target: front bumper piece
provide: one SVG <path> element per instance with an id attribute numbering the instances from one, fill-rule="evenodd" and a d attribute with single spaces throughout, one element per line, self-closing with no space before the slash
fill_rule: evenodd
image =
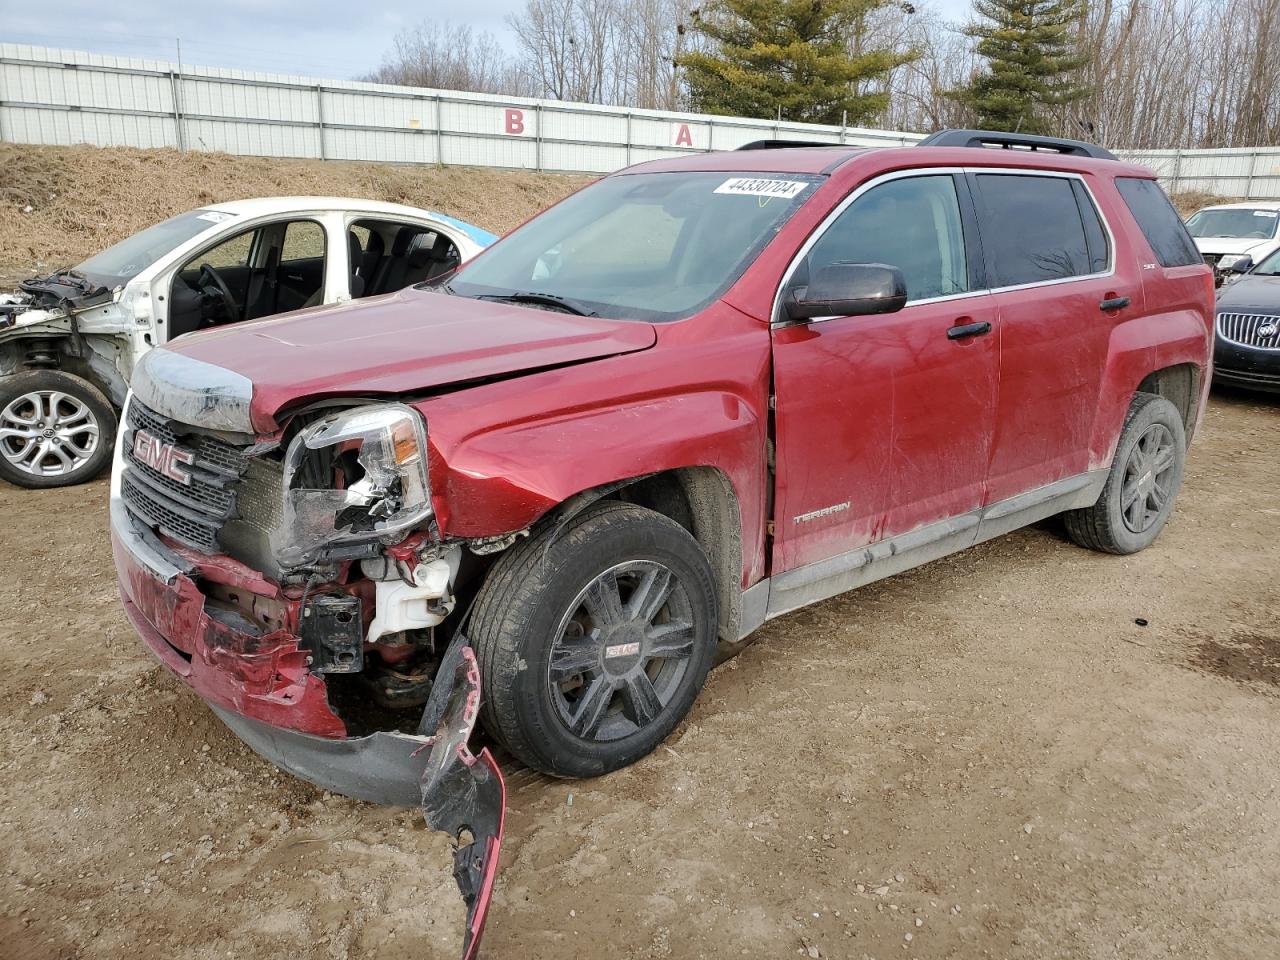
<path id="1" fill-rule="evenodd" d="M 112 545 L 126 614 L 152 653 L 200 696 L 247 746 L 284 770 L 324 788 L 362 800 L 408 806 L 420 803 L 429 827 L 449 834 L 455 845 L 453 874 L 468 909 L 462 957 L 471 960 L 477 952 L 495 882 L 505 818 L 505 787 L 499 767 L 487 749 L 473 755 L 467 746 L 478 716 L 482 683 L 474 652 L 460 633 L 446 654 L 416 735 L 385 731 L 358 738 L 345 738 L 345 726 L 329 708 L 323 680 L 309 671 L 297 638 L 283 631 L 254 638 L 208 616 L 196 580 L 202 573 L 144 528 L 135 524 L 119 495 L 117 473 L 111 496 Z"/>

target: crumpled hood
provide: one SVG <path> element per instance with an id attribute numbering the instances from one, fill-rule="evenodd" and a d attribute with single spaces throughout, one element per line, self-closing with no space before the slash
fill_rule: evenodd
<path id="1" fill-rule="evenodd" d="M 1228 254 L 1232 255 L 1249 253 L 1255 248 L 1261 248 L 1269 246 L 1273 241 L 1269 239 L 1247 238 L 1205 237 L 1193 239 L 1200 253 L 1219 255 Z"/>
<path id="2" fill-rule="evenodd" d="M 411 288 L 389 296 L 302 311 L 190 335 L 153 354 L 171 352 L 228 371 L 252 384 L 251 419 L 257 432 L 270 432 L 277 427 L 273 416 L 285 406 L 326 396 L 392 395 L 422 391 L 447 385 L 645 350 L 656 342 L 656 331 L 649 323 L 590 318 L 516 305 L 472 300 Z M 143 363 L 157 372 L 172 365 L 148 354 Z"/>
<path id="3" fill-rule="evenodd" d="M 1275 277 L 1247 274 L 1220 289 L 1217 296 L 1217 305 L 1219 310 L 1226 308 L 1232 311 L 1246 310 L 1264 313 L 1273 313 L 1280 314 L 1280 277 Z"/>

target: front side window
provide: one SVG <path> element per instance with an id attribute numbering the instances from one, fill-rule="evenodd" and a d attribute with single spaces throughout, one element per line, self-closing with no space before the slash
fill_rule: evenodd
<path id="1" fill-rule="evenodd" d="M 1255 239 L 1260 240 L 1272 239 L 1275 235 L 1280 216 L 1280 211 L 1271 209 L 1235 208 L 1203 209 L 1187 220 L 1187 228 L 1193 238 Z"/>
<path id="2" fill-rule="evenodd" d="M 183 268 L 183 272 L 193 271 L 198 272 L 202 266 L 207 265 L 217 269 L 227 269 L 244 268 L 248 266 L 256 230 L 249 230 L 232 237 L 202 252 L 190 260 Z"/>
<path id="3" fill-rule="evenodd" d="M 894 180 L 875 186 L 854 200 L 817 240 L 791 282 L 800 285 L 815 270 L 836 263 L 882 263 L 897 267 L 904 274 L 909 302 L 966 292 L 969 288 L 968 269 L 960 210 L 953 177 L 949 175 L 931 175 Z"/>
<path id="4" fill-rule="evenodd" d="M 982 221 L 982 236 L 993 286 L 1004 287 L 1084 276 L 1098 272 L 1072 178 L 1002 174 L 979 174 L 975 178 Z"/>
<path id="5" fill-rule="evenodd" d="M 526 303 L 613 318 L 662 322 L 690 316 L 723 294 L 810 195 L 821 177 L 794 173 L 672 172 L 618 175 L 598 181 L 527 223 L 464 267 L 443 289 L 455 295 Z"/>

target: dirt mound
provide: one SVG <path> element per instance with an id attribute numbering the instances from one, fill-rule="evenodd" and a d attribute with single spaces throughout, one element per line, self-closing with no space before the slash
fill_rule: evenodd
<path id="1" fill-rule="evenodd" d="M 245 157 L 214 153 L 81 146 L 63 147 L 0 144 L 0 204 L 7 208 L 0 218 L 0 263 L 17 273 L 71 264 L 155 222 L 199 206 L 236 199 L 277 195 L 337 195 L 396 202 L 440 211 L 496 232 L 506 231 L 588 181 L 581 177 L 473 168 Z"/>
<path id="2" fill-rule="evenodd" d="M 1180 215 L 1185 218 L 1206 206 L 1237 201 L 1238 198 L 1230 198 L 1203 191 L 1187 191 L 1173 194 L 1171 198 Z"/>

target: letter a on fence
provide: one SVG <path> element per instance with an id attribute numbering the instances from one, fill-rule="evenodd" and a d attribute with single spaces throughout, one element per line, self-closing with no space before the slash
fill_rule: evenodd
<path id="1" fill-rule="evenodd" d="M 686 122 L 678 125 L 674 141 L 674 145 L 681 146 L 679 145 L 693 146 L 693 142 L 689 125 Z"/>

